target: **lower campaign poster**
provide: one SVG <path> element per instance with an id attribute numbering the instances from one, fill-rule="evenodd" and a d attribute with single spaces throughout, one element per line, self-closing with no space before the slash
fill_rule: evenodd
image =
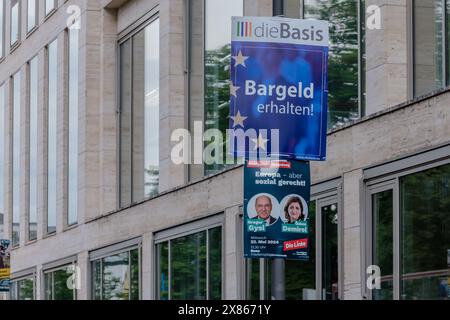
<path id="1" fill-rule="evenodd" d="M 4 240 L 0 239 L 0 292 L 9 292 L 10 288 L 10 241 L 8 240 Z"/>
<path id="2" fill-rule="evenodd" d="M 309 261 L 309 220 L 308 205 L 310 198 L 310 166 L 308 162 L 277 160 L 279 161 L 246 161 L 244 169 L 244 257 L 249 258 L 283 258 L 294 260 Z"/>

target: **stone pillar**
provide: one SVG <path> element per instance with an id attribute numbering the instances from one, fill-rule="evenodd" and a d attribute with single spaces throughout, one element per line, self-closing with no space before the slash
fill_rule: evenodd
<path id="1" fill-rule="evenodd" d="M 380 8 L 381 20 L 381 28 L 377 29 L 371 30 L 366 27 L 366 90 L 367 94 L 366 99 L 366 115 L 370 115 L 400 103 L 405 102 L 408 98 L 408 67 L 407 50 L 408 46 L 407 17 L 407 0 L 398 0 L 394 1 L 386 0 L 366 0 L 366 8 L 372 5 L 376 5 Z"/>

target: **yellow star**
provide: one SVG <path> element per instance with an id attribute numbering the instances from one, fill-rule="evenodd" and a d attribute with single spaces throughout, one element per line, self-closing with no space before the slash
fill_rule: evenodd
<path id="1" fill-rule="evenodd" d="M 250 139 L 253 141 L 255 145 L 254 150 L 261 149 L 266 150 L 266 145 L 269 140 L 264 138 L 260 132 L 258 139 Z"/>
<path id="2" fill-rule="evenodd" d="M 234 124 L 233 127 L 234 128 L 238 126 L 242 126 L 240 127 L 244 128 L 244 121 L 249 117 L 245 117 L 241 115 L 239 109 L 236 116 L 233 116 L 229 117 L 233 120 Z"/>
<path id="3" fill-rule="evenodd" d="M 240 65 L 246 67 L 245 61 L 250 58 L 247 56 L 243 56 L 241 49 L 238 54 L 238 56 L 233 56 L 232 58 L 236 61 L 235 66 L 236 67 Z"/>
<path id="4" fill-rule="evenodd" d="M 241 87 L 234 86 L 234 85 L 230 80 L 230 95 L 235 96 L 233 97 L 237 98 L 237 92 L 240 88 Z"/>

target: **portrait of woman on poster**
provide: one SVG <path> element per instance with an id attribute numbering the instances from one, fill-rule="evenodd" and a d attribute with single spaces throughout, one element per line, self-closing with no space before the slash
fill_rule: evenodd
<path id="1" fill-rule="evenodd" d="M 300 198 L 301 197 L 293 196 L 287 202 L 284 208 L 286 223 L 291 224 L 295 223 L 297 221 L 303 221 L 307 219 L 307 216 L 305 215 L 304 208 L 302 201 Z"/>

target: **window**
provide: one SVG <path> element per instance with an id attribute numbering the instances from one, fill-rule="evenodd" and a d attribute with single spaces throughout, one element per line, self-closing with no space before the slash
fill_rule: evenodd
<path id="1" fill-rule="evenodd" d="M 212 227 L 206 230 L 193 233 L 178 237 L 171 237 L 167 240 L 158 240 L 156 246 L 157 272 L 156 276 L 157 282 L 157 299 L 164 300 L 220 300 L 222 297 L 222 227 Z"/>
<path id="2" fill-rule="evenodd" d="M 3 231 L 3 222 L 5 211 L 4 195 L 5 173 L 5 155 L 4 157 L 5 151 L 5 113 L 6 109 L 5 90 L 5 86 L 3 83 L 0 87 L 0 239 L 4 239 Z"/>
<path id="3" fill-rule="evenodd" d="M 157 195 L 159 191 L 159 19 L 156 19 L 140 31 L 120 43 L 120 172 L 120 206 L 124 207 Z"/>
<path id="4" fill-rule="evenodd" d="M 77 223 L 78 211 L 78 83 L 79 79 L 78 74 L 78 67 L 79 57 L 78 53 L 79 39 L 79 30 L 76 28 L 70 28 L 69 31 L 69 108 L 69 126 L 68 157 L 69 161 L 68 166 L 68 225 L 72 225 Z"/>
<path id="5" fill-rule="evenodd" d="M 38 13 L 38 1 L 34 0 L 27 0 L 27 32 L 29 32 L 33 30 L 37 25 Z"/>
<path id="6" fill-rule="evenodd" d="M 74 276 L 74 270 L 77 269 L 75 264 L 72 264 L 61 267 L 52 270 L 44 271 L 43 275 L 44 277 L 44 294 L 45 300 L 76 300 L 76 287 L 71 280 Z"/>
<path id="7" fill-rule="evenodd" d="M 303 0 L 303 6 L 304 18 L 311 18 L 329 21 L 330 25 L 330 47 L 328 77 L 329 81 L 329 86 L 328 128 L 332 129 L 337 126 L 358 118 L 364 115 L 365 87 L 365 18 L 360 19 L 365 16 L 365 0 L 339 0 L 331 1 L 309 0 Z"/>
<path id="8" fill-rule="evenodd" d="M 141 260 L 140 253 L 141 249 L 138 247 L 114 254 L 92 261 L 92 296 L 94 300 L 140 300 L 140 270 Z"/>
<path id="9" fill-rule="evenodd" d="M 225 146 L 226 130 L 229 126 L 230 72 L 229 67 L 231 63 L 231 16 L 242 16 L 244 12 L 244 0 L 223 1 L 209 0 L 191 0 L 189 9 L 190 15 L 190 33 L 189 45 L 190 56 L 189 67 L 190 71 L 189 88 L 190 129 L 193 130 L 195 122 L 203 123 L 203 130 L 213 129 L 220 130 L 225 140 L 220 142 L 221 146 Z M 224 147 L 222 156 L 218 156 L 222 163 L 195 165 L 190 166 L 190 180 L 199 179 L 206 175 L 213 174 L 225 169 L 226 152 Z M 204 25 L 198 22 L 204 20 Z"/>
<path id="10" fill-rule="evenodd" d="M 34 276 L 29 276 L 31 277 L 27 277 L 20 279 L 11 281 L 11 296 L 12 300 L 35 300 L 35 289 L 34 285 L 35 283 Z"/>
<path id="11" fill-rule="evenodd" d="M 54 9 L 55 11 L 56 6 L 55 1 L 57 0 L 45 0 L 45 14 L 46 16 L 50 14 Z"/>
<path id="12" fill-rule="evenodd" d="M 20 228 L 21 196 L 21 184 L 22 174 L 21 165 L 22 161 L 21 152 L 21 73 L 20 71 L 13 76 L 12 84 L 13 86 L 13 142 L 12 150 L 13 158 L 13 207 L 12 230 L 12 246 L 18 246 L 20 242 Z"/>
<path id="13" fill-rule="evenodd" d="M 20 1 L 18 0 L 11 0 L 11 29 L 10 36 L 11 40 L 9 45 L 14 46 L 20 41 Z"/>
<path id="14" fill-rule="evenodd" d="M 448 262 L 450 243 L 450 218 L 448 214 L 450 207 L 450 166 L 448 146 L 432 151 L 365 170 L 367 190 L 367 212 L 366 246 L 369 250 L 366 259 L 366 266 L 373 265 L 379 266 L 381 273 L 381 289 L 368 290 L 368 297 L 377 300 L 401 299 L 406 300 L 448 300 L 450 270 Z"/>
<path id="15" fill-rule="evenodd" d="M 29 74 L 29 115 L 30 119 L 29 126 L 29 204 L 28 235 L 28 240 L 31 241 L 37 239 L 37 191 L 38 187 L 37 182 L 38 169 L 37 165 L 38 153 L 38 140 L 37 142 L 38 131 L 38 57 L 36 57 L 30 61 L 28 66 Z"/>
<path id="16" fill-rule="evenodd" d="M 413 0 L 414 20 L 413 24 L 414 44 L 414 96 L 416 97 L 444 87 L 450 84 L 450 75 L 449 52 L 446 46 L 450 37 L 448 30 L 449 26 L 450 10 L 450 2 L 446 0 Z"/>
<path id="17" fill-rule="evenodd" d="M 56 232 L 57 202 L 58 187 L 57 186 L 57 116 L 58 76 L 57 63 L 58 43 L 56 39 L 47 47 L 48 69 L 48 132 L 48 151 L 47 181 L 48 191 L 47 202 L 47 232 L 50 233 Z"/>
<path id="18" fill-rule="evenodd" d="M 5 0 L 0 0 L 0 59 L 4 57 L 4 41 L 5 23 Z"/>

